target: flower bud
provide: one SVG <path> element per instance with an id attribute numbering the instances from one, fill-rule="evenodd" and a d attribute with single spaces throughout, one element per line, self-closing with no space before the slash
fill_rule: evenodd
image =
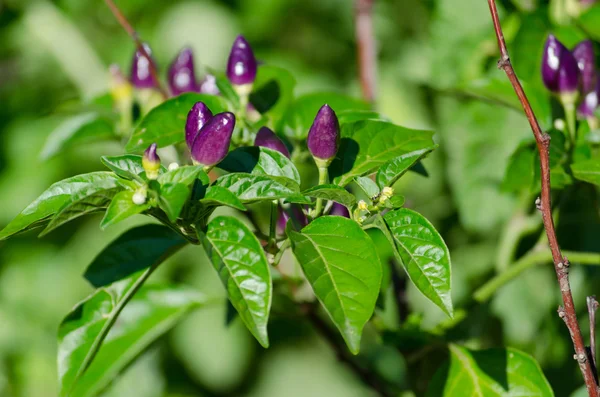
<path id="1" fill-rule="evenodd" d="M 578 66 L 580 72 L 582 93 L 586 94 L 594 90 L 596 85 L 596 74 L 594 49 L 591 40 L 584 40 L 575 47 L 572 52 Z"/>
<path id="2" fill-rule="evenodd" d="M 179 164 L 177 162 L 173 162 L 168 165 L 168 170 L 171 171 L 175 170 L 179 168 Z"/>
<path id="3" fill-rule="evenodd" d="M 275 150 L 290 158 L 290 154 L 286 146 L 276 134 L 271 130 L 267 127 L 261 127 L 258 132 L 255 139 L 254 145 L 264 147 Z"/>
<path id="4" fill-rule="evenodd" d="M 248 94 L 255 79 L 257 71 L 257 63 L 253 51 L 249 44 L 243 36 L 239 35 L 234 42 L 229 56 L 226 73 L 229 80 L 234 86 L 236 89 L 241 89 L 240 94 Z"/>
<path id="5" fill-rule="evenodd" d="M 204 79 L 200 82 L 199 87 L 199 92 L 202 93 L 212 95 L 220 95 L 220 91 L 217 85 L 215 76 L 211 75 L 212 74 L 207 74 Z"/>
<path id="6" fill-rule="evenodd" d="M 170 90 L 173 95 L 178 95 L 187 92 L 198 92 L 199 88 L 196 82 L 194 67 L 193 53 L 191 48 L 188 47 L 181 50 L 176 58 L 171 65 L 168 72 L 168 79 Z"/>
<path id="7" fill-rule="evenodd" d="M 147 195 L 147 191 L 145 187 L 141 187 L 137 190 L 136 190 L 132 197 L 132 202 L 137 205 L 142 205 L 146 203 Z"/>
<path id="8" fill-rule="evenodd" d="M 358 210 L 363 211 L 368 211 L 368 207 L 367 203 L 363 200 L 360 200 L 357 206 Z"/>
<path id="9" fill-rule="evenodd" d="M 577 93 L 579 81 L 579 70 L 577 62 L 570 51 L 553 35 L 549 35 L 545 45 L 541 69 L 543 82 L 549 91 L 564 96 L 574 95 Z"/>
<path id="10" fill-rule="evenodd" d="M 191 151 L 193 146 L 194 141 L 198 135 L 203 126 L 213 117 L 211 110 L 202 102 L 196 102 L 188 113 L 186 122 L 185 131 L 185 135 L 187 146 Z"/>
<path id="11" fill-rule="evenodd" d="M 235 126 L 235 115 L 229 112 L 225 112 L 217 114 L 210 119 L 201 129 L 193 143 L 191 150 L 191 155 L 194 163 L 208 167 L 212 167 L 224 159 L 228 153 L 232 134 Z"/>
<path id="12" fill-rule="evenodd" d="M 334 202 L 331 209 L 330 214 L 330 215 L 346 217 L 346 218 L 350 218 L 350 214 L 347 208 L 343 205 L 336 202 Z"/>
<path id="13" fill-rule="evenodd" d="M 118 65 L 114 64 L 109 66 L 110 78 L 110 89 L 111 95 L 117 104 L 124 102 L 129 102 L 132 97 L 132 86 L 123 74 L 121 70 Z"/>
<path id="14" fill-rule="evenodd" d="M 146 150 L 142 158 L 142 164 L 148 178 L 149 179 L 157 179 L 161 163 L 160 158 L 156 152 L 157 148 L 157 144 L 153 142 Z"/>
<path id="15" fill-rule="evenodd" d="M 135 88 L 157 88 L 158 84 L 151 72 L 151 64 L 152 60 L 146 57 L 143 53 L 136 49 L 133 59 L 131 71 L 131 81 Z M 151 56 L 151 50 L 148 44 L 144 43 L 143 46 L 148 55 Z"/>
<path id="16" fill-rule="evenodd" d="M 334 158 L 339 148 L 340 130 L 338 119 L 334 111 L 326 103 L 319 110 L 309 131 L 307 141 L 307 145 L 313 157 L 316 159 L 319 166 L 327 166 Z"/>

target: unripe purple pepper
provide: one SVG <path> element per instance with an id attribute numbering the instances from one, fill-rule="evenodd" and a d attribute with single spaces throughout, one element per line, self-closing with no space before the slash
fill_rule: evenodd
<path id="1" fill-rule="evenodd" d="M 225 158 L 229 150 L 231 138 L 235 125 L 235 117 L 233 113 L 227 112 L 214 115 L 201 129 L 193 143 L 191 151 L 192 160 L 197 164 L 207 167 L 211 167 L 217 164 Z"/>
<path id="2" fill-rule="evenodd" d="M 347 208 L 343 205 L 336 202 L 334 202 L 331 209 L 330 214 L 331 215 L 340 216 L 348 218 L 350 218 L 350 214 Z"/>
<path id="3" fill-rule="evenodd" d="M 255 139 L 254 145 L 264 147 L 275 150 L 290 158 L 290 154 L 286 146 L 276 134 L 271 130 L 267 127 L 261 127 L 258 132 Z"/>
<path id="4" fill-rule="evenodd" d="M 562 95 L 560 97 L 569 96 L 575 96 L 577 92 L 579 83 L 579 69 L 576 61 L 572 53 L 553 35 L 549 35 L 544 48 L 541 71 L 544 84 L 551 92 Z"/>
<path id="5" fill-rule="evenodd" d="M 595 89 L 585 94 L 577 110 L 578 114 L 580 118 L 587 118 L 589 119 L 595 117 L 595 112 L 598 107 L 600 100 L 600 76 L 596 75 Z"/>
<path id="6" fill-rule="evenodd" d="M 191 48 L 187 47 L 182 49 L 171 65 L 168 72 L 168 79 L 170 90 L 173 95 L 178 95 L 187 92 L 198 92 L 199 88 L 196 82 L 194 67 L 193 53 Z"/>
<path id="7" fill-rule="evenodd" d="M 148 178 L 149 179 L 156 179 L 158 176 L 158 172 L 160 169 L 161 162 L 160 158 L 157 153 L 157 144 L 153 142 L 146 150 L 142 158 L 142 164 Z"/>
<path id="8" fill-rule="evenodd" d="M 309 150 L 317 162 L 319 167 L 328 165 L 333 159 L 337 153 L 339 147 L 340 135 L 340 130 L 338 118 L 333 110 L 329 105 L 325 104 L 319 110 L 308 133 L 307 144 Z"/>
<path id="9" fill-rule="evenodd" d="M 236 90 L 240 90 L 247 95 L 250 91 L 253 83 L 256 77 L 257 69 L 257 63 L 253 51 L 249 44 L 243 36 L 239 35 L 234 42 L 229 57 L 226 72 L 228 79 L 234 86 Z"/>
<path id="10" fill-rule="evenodd" d="M 152 60 L 148 58 L 138 50 L 136 50 L 133 59 L 131 70 L 131 81 L 135 88 L 157 88 L 158 84 L 151 72 L 151 64 Z M 148 44 L 144 43 L 143 46 L 149 56 L 151 56 L 151 50 Z"/>
<path id="11" fill-rule="evenodd" d="M 585 94 L 594 90 L 596 85 L 595 54 L 591 40 L 583 40 L 573 49 L 572 53 L 577 62 L 578 67 L 580 72 L 582 93 Z"/>
<path id="12" fill-rule="evenodd" d="M 211 110 L 202 102 L 196 102 L 188 113 L 186 122 L 185 131 L 185 136 L 187 145 L 191 152 L 193 145 L 194 141 L 198 135 L 203 126 L 213 117 Z"/>
<path id="13" fill-rule="evenodd" d="M 292 204 L 289 209 L 294 218 L 294 220 L 297 224 L 298 230 L 308 225 L 308 220 L 302 209 L 299 205 Z M 290 216 L 286 210 L 283 210 L 280 206 L 279 211 L 279 216 L 277 224 L 277 229 L 280 234 L 284 234 L 287 223 L 290 219 Z"/>

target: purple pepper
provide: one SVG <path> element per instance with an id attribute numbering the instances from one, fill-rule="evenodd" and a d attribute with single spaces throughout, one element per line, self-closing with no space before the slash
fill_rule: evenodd
<path id="1" fill-rule="evenodd" d="M 347 208 L 343 205 L 336 202 L 334 202 L 331 209 L 330 214 L 330 215 L 346 217 L 346 218 L 350 218 L 350 214 Z"/>
<path id="2" fill-rule="evenodd" d="M 261 127 L 258 132 L 255 139 L 254 145 L 264 147 L 275 150 L 290 158 L 290 154 L 286 146 L 276 134 L 271 130 L 267 127 Z"/>
<path id="3" fill-rule="evenodd" d="M 151 64 L 152 60 L 148 58 L 137 49 L 133 58 L 131 70 L 131 81 L 134 87 L 142 89 L 145 88 L 157 88 L 158 84 L 151 72 Z M 144 42 L 143 46 L 149 56 L 151 56 L 151 50 L 148 44 Z"/>
<path id="4" fill-rule="evenodd" d="M 595 89 L 585 94 L 577 110 L 580 118 L 591 118 L 595 116 L 595 112 L 598 107 L 599 103 L 600 95 L 600 76 L 596 75 Z"/>
<path id="5" fill-rule="evenodd" d="M 340 129 L 338 119 L 334 111 L 326 103 L 319 110 L 308 133 L 307 144 L 309 150 L 314 157 L 328 165 L 335 156 L 339 148 L 340 134 Z"/>
<path id="6" fill-rule="evenodd" d="M 160 158 L 157 153 L 157 144 L 153 142 L 146 150 L 143 155 L 142 160 L 142 166 L 146 172 L 146 176 L 150 179 L 156 179 L 158 176 L 158 172 L 160 168 L 161 162 Z"/>
<path id="7" fill-rule="evenodd" d="M 199 88 L 196 82 L 194 67 L 193 53 L 191 48 L 187 47 L 182 49 L 171 65 L 168 72 L 169 87 L 173 95 L 178 95 L 187 92 L 198 92 Z"/>
<path id="8" fill-rule="evenodd" d="M 579 69 L 576 61 L 572 53 L 553 35 L 549 35 L 545 45 L 541 69 L 543 81 L 545 85 L 551 92 L 563 95 L 568 94 L 573 94 L 577 92 L 579 83 Z"/>
<path id="9" fill-rule="evenodd" d="M 229 150 L 230 143 L 236 120 L 234 114 L 229 112 L 225 112 L 214 115 L 201 129 L 193 143 L 191 150 L 191 155 L 194 163 L 208 167 L 211 167 L 217 164 L 225 158 Z"/>
<path id="10" fill-rule="evenodd" d="M 196 102 L 188 113 L 186 122 L 185 131 L 185 136 L 187 145 L 191 152 L 193 145 L 194 141 L 202 128 L 213 116 L 211 110 L 202 102 Z"/>
<path id="11" fill-rule="evenodd" d="M 257 71 L 257 63 L 253 51 L 249 44 L 243 36 L 239 35 L 234 42 L 228 60 L 226 73 L 229 80 L 233 85 L 248 85 L 253 83 L 255 79 Z"/>
<path id="12" fill-rule="evenodd" d="M 293 215 L 294 219 L 297 223 L 298 229 L 300 229 L 308 225 L 308 220 L 301 207 L 292 203 L 289 210 Z M 280 234 L 284 234 L 287 223 L 290 219 L 289 213 L 280 207 L 279 210 L 279 216 L 277 224 L 277 229 Z"/>
<path id="13" fill-rule="evenodd" d="M 220 95 L 220 91 L 217 85 L 215 76 L 211 75 L 212 74 L 207 74 L 204 79 L 200 82 L 199 87 L 199 92 L 201 93 L 213 95 Z"/>
<path id="14" fill-rule="evenodd" d="M 592 41 L 590 40 L 584 40 L 578 44 L 572 51 L 573 55 L 577 62 L 580 73 L 581 81 L 581 87 L 584 94 L 591 92 L 595 89 L 596 83 L 595 56 Z"/>

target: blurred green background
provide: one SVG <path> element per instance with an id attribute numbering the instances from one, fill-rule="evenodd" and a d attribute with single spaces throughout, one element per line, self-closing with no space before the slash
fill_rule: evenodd
<path id="1" fill-rule="evenodd" d="M 496 44 L 485 0 L 375 0 L 375 22 L 378 47 L 378 109 L 399 125 L 436 130 L 441 147 L 425 161 L 430 177 L 410 174 L 395 188 L 407 198 L 407 205 L 421 212 L 440 229 L 451 250 L 453 265 L 453 294 L 456 307 L 467 301 L 474 289 L 499 270 L 498 240 L 520 203 L 515 196 L 500 190 L 509 155 L 530 132 L 521 113 L 465 95 L 461 87 L 483 77 L 504 78 L 495 67 Z M 65 118 L 67 102 L 95 97 L 108 89 L 108 64 L 116 63 L 128 71 L 134 46 L 102 1 L 62 0 L 58 1 L 0 0 L 0 227 L 4 225 L 53 182 L 75 174 L 101 169 L 100 155 L 121 153 L 119 144 L 82 145 L 46 162 L 38 157 L 47 135 Z M 196 310 L 139 358 L 106 392 L 106 396 L 150 397 L 159 396 L 374 396 L 306 324 L 275 318 L 270 330 L 273 342 L 269 351 L 260 348 L 239 320 L 225 326 L 226 304 Z M 150 43 L 162 72 L 185 44 L 193 47 L 197 66 L 223 69 L 234 36 L 244 33 L 260 61 L 288 68 L 297 78 L 296 94 L 314 91 L 338 91 L 359 97 L 352 0 L 202 0 L 194 1 L 122 0 L 116 1 L 145 41 Z M 32 232 L 0 244 L 0 397 L 41 397 L 57 395 L 56 330 L 63 316 L 92 289 L 80 275 L 96 254 L 110 241 L 144 217 L 139 217 L 102 232 L 98 227 L 100 216 L 80 218 L 39 241 Z M 539 361 L 558 396 L 569 395 L 581 382 L 566 329 L 555 314 L 560 298 L 551 266 L 537 266 L 499 290 L 488 304 L 477 306 L 468 320 L 455 329 L 453 338 L 474 347 L 513 346 L 532 354 Z M 519 76 L 539 86 L 538 63 L 546 33 L 551 30 L 545 2 L 519 0 L 500 2 L 508 38 L 520 37 L 520 47 L 510 44 Z M 200 247 L 189 247 L 163 265 L 155 277 L 193 285 L 210 296 L 224 296 L 223 288 Z M 412 362 L 387 361 L 384 353 L 377 361 L 406 391 L 428 380 L 441 361 L 436 360 L 409 372 Z M 446 316 L 409 285 L 407 292 L 407 308 L 425 329 L 434 329 Z M 593 293 L 598 280 L 597 269 L 575 267 L 571 278 L 576 301 L 583 309 L 586 294 Z M 585 216 L 583 203 L 565 205 L 582 232 L 597 225 L 597 211 Z M 560 242 L 577 250 L 600 251 L 597 232 L 585 241 Z M 579 34 L 562 28 L 563 37 L 577 40 Z"/>

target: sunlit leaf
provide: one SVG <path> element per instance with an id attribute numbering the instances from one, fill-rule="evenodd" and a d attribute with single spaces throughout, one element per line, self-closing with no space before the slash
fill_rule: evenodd
<path id="1" fill-rule="evenodd" d="M 299 187 L 292 179 L 281 177 L 275 177 L 256 175 L 252 175 L 244 173 L 233 173 L 218 178 L 214 185 L 226 188 L 239 198 L 244 203 L 249 203 L 264 200 L 283 199 L 299 193 Z"/>
<path id="2" fill-rule="evenodd" d="M 386 186 L 391 186 L 403 175 L 420 160 L 427 156 L 430 153 L 437 148 L 437 144 L 432 146 L 407 153 L 387 162 L 378 170 L 376 178 L 377 184 L 382 188 Z"/>
<path id="3" fill-rule="evenodd" d="M 134 203 L 133 200 L 134 191 L 128 190 L 124 190 L 115 195 L 107 209 L 104 217 L 100 225 L 102 229 L 122 221 L 134 215 L 139 214 L 152 207 L 147 203 L 139 205 Z"/>
<path id="4" fill-rule="evenodd" d="M 254 175 L 264 175 L 289 178 L 300 185 L 300 176 L 298 171 L 294 164 L 284 155 L 278 151 L 262 147 L 241 147 L 230 152 L 224 160 L 218 164 L 218 167 L 229 172 L 243 172 L 250 173 Z"/>
<path id="5" fill-rule="evenodd" d="M 329 184 L 323 185 L 318 185 L 306 190 L 301 194 L 310 197 L 319 198 L 334 201 L 343 205 L 351 209 L 356 203 L 356 198 L 349 192 L 345 189 L 337 185 Z"/>

